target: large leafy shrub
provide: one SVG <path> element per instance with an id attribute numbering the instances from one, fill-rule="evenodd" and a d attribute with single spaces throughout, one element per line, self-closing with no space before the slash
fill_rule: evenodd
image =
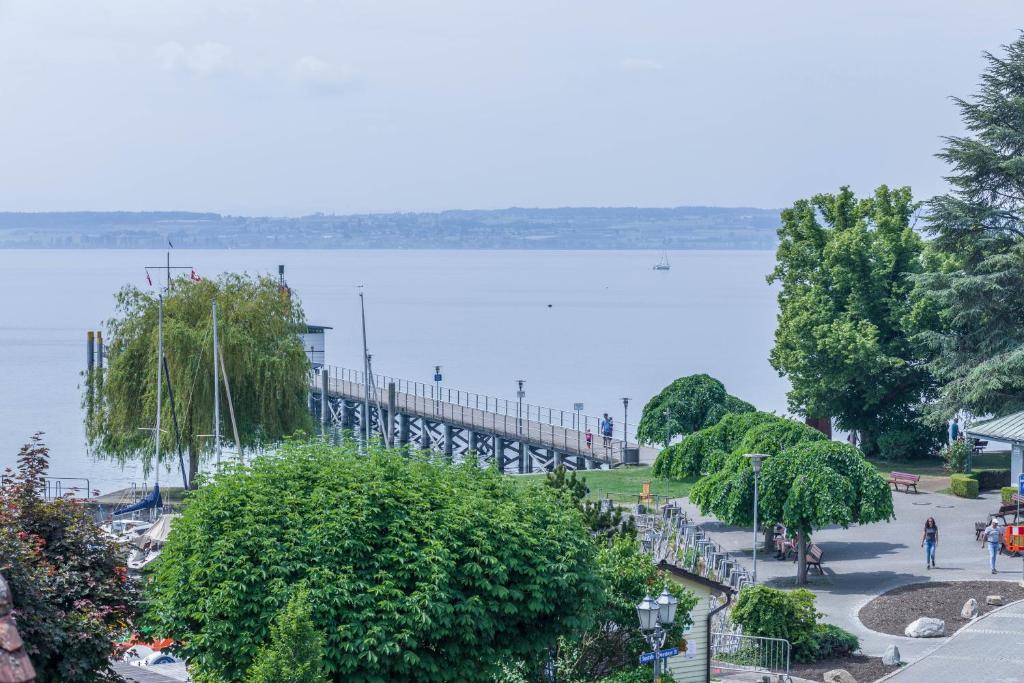
<path id="1" fill-rule="evenodd" d="M 941 446 L 945 430 L 927 424 L 920 419 L 916 419 L 888 429 L 879 435 L 877 439 L 878 453 L 879 457 L 885 460 L 898 460 L 923 459 L 933 455 Z"/>
<path id="2" fill-rule="evenodd" d="M 833 657 L 849 656 L 860 648 L 859 638 L 853 634 L 837 626 L 831 624 L 817 623 L 811 632 L 800 637 L 792 645 L 792 653 L 795 661 L 803 663 L 810 663 Z"/>
<path id="3" fill-rule="evenodd" d="M 129 626 L 137 607 L 137 594 L 126 574 L 124 553 L 108 541 L 81 506 L 67 499 L 45 500 L 42 496 L 49 454 L 38 433 L 19 453 L 17 473 L 6 471 L 7 485 L 0 489 L 0 571 L 9 583 L 14 602 L 14 616 L 40 683 L 71 683 L 120 680 L 110 668 L 111 642 Z"/>
<path id="4" fill-rule="evenodd" d="M 502 662 L 534 659 L 563 636 L 589 628 L 602 591 L 596 567 L 597 549 L 577 509 L 555 490 L 545 486 L 521 487 L 492 471 L 403 458 L 399 453 L 376 448 L 363 458 L 352 445 L 337 447 L 319 443 L 286 443 L 276 455 L 256 458 L 250 466 L 223 473 L 197 491 L 175 526 L 154 571 L 148 612 L 155 627 L 180 642 L 198 682 L 239 681 L 267 639 L 270 624 L 301 581 L 308 588 L 313 625 L 324 635 L 324 664 L 331 679 L 350 682 L 404 680 L 431 681 L 481 680 L 497 672 Z"/>
<path id="5" fill-rule="evenodd" d="M 972 449 L 965 440 L 954 440 L 952 443 L 943 448 L 940 454 L 945 464 L 945 469 L 950 472 L 955 473 L 962 473 L 966 471 L 967 464 L 971 455 Z"/>
<path id="6" fill-rule="evenodd" d="M 753 406 L 727 393 L 723 384 L 718 380 L 705 374 L 697 374 L 676 379 L 645 404 L 637 429 L 637 439 L 644 443 L 667 443 L 675 436 L 689 434 L 713 425 L 729 413 L 750 412 L 756 410 Z"/>
<path id="7" fill-rule="evenodd" d="M 279 613 L 270 629 L 270 643 L 260 649 L 246 679 L 246 683 L 327 683 L 328 679 L 324 672 L 323 659 L 323 636 L 313 625 L 308 591 L 300 587 L 291 598 L 285 608 Z"/>

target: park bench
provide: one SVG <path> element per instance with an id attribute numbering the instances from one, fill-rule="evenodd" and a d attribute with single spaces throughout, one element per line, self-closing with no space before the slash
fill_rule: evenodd
<path id="1" fill-rule="evenodd" d="M 1019 505 L 1024 507 L 1024 497 L 1021 497 L 1019 493 L 1014 493 L 1009 502 L 1001 504 L 999 510 L 990 516 L 1001 518 L 1005 526 L 1007 516 L 1012 515 L 1014 522 L 1017 522 L 1017 513 Z M 977 536 L 980 538 L 980 531 Z"/>
<path id="2" fill-rule="evenodd" d="M 816 568 L 820 574 L 824 574 L 822 566 L 823 552 L 821 548 L 815 544 L 812 543 L 809 549 L 808 549 L 805 561 L 808 569 Z"/>
<path id="3" fill-rule="evenodd" d="M 919 475 L 894 471 L 890 473 L 889 483 L 893 485 L 894 488 L 898 493 L 900 484 L 904 486 L 905 492 L 909 493 L 910 486 L 914 488 L 915 494 L 917 493 L 917 485 L 920 479 Z"/>
<path id="4" fill-rule="evenodd" d="M 974 440 L 972 446 L 972 450 L 974 454 L 981 454 L 988 445 L 988 441 L 984 440 Z"/>

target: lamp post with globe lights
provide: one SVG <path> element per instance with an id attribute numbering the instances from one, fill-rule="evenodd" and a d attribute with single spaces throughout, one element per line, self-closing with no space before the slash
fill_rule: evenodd
<path id="1" fill-rule="evenodd" d="M 656 600 L 648 594 L 636 607 L 641 632 L 654 653 L 653 672 L 653 680 L 657 683 L 661 671 L 661 660 L 658 654 L 675 620 L 679 600 L 665 588 Z"/>
<path id="2" fill-rule="evenodd" d="M 758 533 L 758 509 L 759 505 L 758 486 L 758 482 L 763 459 L 770 456 L 766 454 L 746 454 L 744 457 L 750 458 L 754 475 L 753 532 L 753 547 L 752 578 L 755 585 L 757 581 L 757 555 Z"/>

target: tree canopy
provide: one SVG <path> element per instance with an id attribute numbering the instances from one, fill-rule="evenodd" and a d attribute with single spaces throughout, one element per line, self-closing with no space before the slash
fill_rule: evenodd
<path id="1" fill-rule="evenodd" d="M 673 437 L 688 434 L 716 424 L 728 413 L 750 412 L 756 410 L 753 406 L 727 393 L 723 384 L 718 380 L 706 374 L 696 374 L 676 379 L 648 401 L 644 407 L 637 429 L 637 439 L 644 444 L 669 443 Z"/>
<path id="2" fill-rule="evenodd" d="M 257 457 L 249 466 L 231 466 L 193 494 L 155 565 L 147 613 L 154 629 L 181 642 L 198 682 L 239 681 L 266 640 L 270 624 L 301 583 L 308 589 L 313 625 L 324 635 L 326 668 L 330 678 L 355 682 L 480 680 L 496 672 L 500 662 L 535 659 L 560 638 L 589 629 L 603 592 L 596 568 L 597 549 L 578 509 L 557 489 L 541 485 L 523 487 L 494 472 L 471 466 L 404 458 L 400 452 L 371 447 L 368 457 L 359 456 L 355 445 L 286 442 L 275 454 Z"/>
<path id="3" fill-rule="evenodd" d="M 219 341 L 230 384 L 234 410 L 242 449 L 265 445 L 312 424 L 307 405 L 309 360 L 298 335 L 306 330 L 300 304 L 292 297 L 283 295 L 276 280 L 227 273 L 216 280 L 194 281 L 179 277 L 164 300 L 164 349 L 174 393 L 173 407 L 164 381 L 163 385 L 161 463 L 176 461 L 176 441 L 172 416 L 176 413 L 183 449 L 189 456 L 190 481 L 197 470 L 200 457 L 213 452 L 213 373 L 211 301 L 217 300 Z M 129 285 L 117 293 L 117 313 L 107 324 L 110 343 L 108 368 L 89 377 L 85 397 L 87 436 L 95 451 L 122 460 L 140 459 L 148 471 L 154 465 L 152 432 L 144 430 L 155 425 L 158 333 L 158 296 Z M 231 434 L 226 396 L 221 385 L 222 434 Z"/>
<path id="4" fill-rule="evenodd" d="M 110 669 L 111 642 L 134 620 L 138 599 L 134 583 L 128 579 L 122 550 L 106 539 L 83 506 L 64 498 L 48 501 L 43 498 L 44 480 L 48 470 L 49 452 L 38 433 L 18 454 L 18 472 L 4 471 L 8 484 L 0 488 L 0 571 L 9 583 L 14 601 L 14 616 L 40 683 L 86 683 L 122 680 Z"/>
<path id="5" fill-rule="evenodd" d="M 892 495 L 885 478 L 852 446 L 822 439 L 794 440 L 792 434 L 787 438 L 779 438 L 783 433 L 770 434 L 767 430 L 756 436 L 758 451 L 770 456 L 763 462 L 759 486 L 759 522 L 766 527 L 782 522 L 791 534 L 800 533 L 798 578 L 802 584 L 806 580 L 805 547 L 812 532 L 825 526 L 886 521 L 893 517 Z M 737 452 L 729 456 L 721 470 L 703 478 L 694 485 L 690 497 L 704 514 L 711 513 L 727 524 L 746 527 L 753 523 L 753 471 L 750 459 Z"/>
<path id="6" fill-rule="evenodd" d="M 788 394 L 790 410 L 799 415 L 833 417 L 841 429 L 860 431 L 865 452 L 876 453 L 879 435 L 887 430 L 915 428 L 915 407 L 928 397 L 933 381 L 925 366 L 925 349 L 913 340 L 909 327 L 911 277 L 922 271 L 922 241 L 910 226 L 915 207 L 909 187 L 891 189 L 883 185 L 871 197 L 859 199 L 845 186 L 836 194 L 822 194 L 796 202 L 782 213 L 776 266 L 767 280 L 782 283 L 778 296 L 780 309 L 770 363 L 793 386 Z"/>
<path id="7" fill-rule="evenodd" d="M 970 101 L 954 98 L 968 135 L 946 137 L 946 147 L 937 156 L 949 165 L 950 192 L 929 200 L 927 230 L 933 238 L 932 267 L 919 278 L 916 295 L 923 338 L 933 354 L 930 368 L 941 384 L 941 397 L 934 407 L 935 416 L 945 418 L 963 408 L 976 415 L 1008 413 L 1024 409 L 1024 306 L 1024 217 L 1024 165 L 1021 161 L 1024 133 L 1024 35 L 1006 47 L 1002 56 L 985 53 L 986 66 L 978 92 Z"/>

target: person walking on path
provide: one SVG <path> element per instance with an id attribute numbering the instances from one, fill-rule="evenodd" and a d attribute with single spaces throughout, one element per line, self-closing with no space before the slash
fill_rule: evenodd
<path id="1" fill-rule="evenodd" d="M 599 430 L 602 436 L 603 444 L 606 448 L 608 445 L 608 437 L 607 439 L 608 425 L 609 417 L 607 413 L 604 413 L 599 425 Z"/>
<path id="2" fill-rule="evenodd" d="M 592 451 L 592 447 L 593 435 L 588 425 L 585 434 L 585 438 L 586 448 L 590 451 Z"/>
<path id="3" fill-rule="evenodd" d="M 1001 530 L 999 526 L 997 518 L 993 517 L 989 526 L 984 529 L 982 533 L 982 547 L 987 546 L 989 554 L 991 573 L 996 575 L 996 561 L 1001 545 Z"/>
<path id="4" fill-rule="evenodd" d="M 950 445 L 957 441 L 960 435 L 960 430 L 957 418 L 954 417 L 951 422 L 948 429 L 949 435 L 949 441 Z"/>
<path id="5" fill-rule="evenodd" d="M 935 553 L 938 541 L 938 530 L 937 525 L 933 517 L 929 517 L 925 523 L 921 544 L 925 548 L 926 554 L 926 569 L 935 568 Z"/>

